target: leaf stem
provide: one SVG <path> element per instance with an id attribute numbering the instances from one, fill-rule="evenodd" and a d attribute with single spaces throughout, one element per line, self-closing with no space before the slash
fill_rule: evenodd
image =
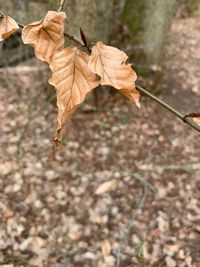
<path id="1" fill-rule="evenodd" d="M 173 114 L 177 117 L 181 119 L 183 122 L 187 124 L 194 129 L 199 132 L 200 132 L 200 126 L 199 126 L 195 123 L 186 115 L 184 115 L 168 104 L 151 93 L 141 86 L 137 85 L 136 84 L 136 89 L 156 102 L 160 105 L 162 106 Z"/>

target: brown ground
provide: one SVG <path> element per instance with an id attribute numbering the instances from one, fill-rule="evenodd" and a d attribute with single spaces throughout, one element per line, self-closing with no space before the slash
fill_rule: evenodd
<path id="1" fill-rule="evenodd" d="M 108 101 L 97 113 L 86 112 L 87 104 L 74 117 L 61 151 L 53 152 L 52 140 L 56 123 L 56 107 L 48 102 L 40 81 L 46 79 L 46 72 L 39 63 L 35 63 L 36 68 L 42 68 L 39 72 L 24 68 L 18 74 L 19 67 L 1 71 L 0 110 L 0 214 L 0 266 L 10 267 L 14 266 L 87 267 L 117 267 L 116 258 L 121 258 L 121 267 L 153 266 L 182 267 L 200 267 L 200 261 L 200 140 L 199 134 L 157 105 L 143 98 L 141 111 L 120 96 L 113 96 L 114 101 Z M 185 113 L 199 111 L 200 83 L 200 22 L 198 17 L 175 20 L 166 54 L 165 74 L 161 85 L 167 88 L 161 97 Z M 105 185 L 108 193 L 96 194 L 97 188 L 106 181 L 112 181 Z M 120 241 L 124 239 L 130 222 L 132 226 L 128 234 L 127 242 L 123 242 L 120 256 L 118 249 Z M 133 219 L 142 196 L 145 204 L 137 218 Z"/>

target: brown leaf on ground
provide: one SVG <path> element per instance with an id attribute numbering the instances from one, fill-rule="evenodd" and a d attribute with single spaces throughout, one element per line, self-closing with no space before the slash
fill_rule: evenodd
<path id="1" fill-rule="evenodd" d="M 99 186 L 95 192 L 96 195 L 99 195 L 112 191 L 113 189 L 117 184 L 117 183 L 116 179 L 112 179 L 112 180 L 105 182 L 100 185 Z"/>
<path id="2" fill-rule="evenodd" d="M 140 107 L 139 100 L 140 96 L 139 92 L 135 89 L 135 82 L 137 78 L 135 71 L 131 68 L 131 64 L 125 64 L 128 57 L 124 52 L 114 47 L 106 46 L 103 42 L 99 41 L 92 49 L 92 53 L 90 57 L 89 63 L 89 67 L 90 67 L 92 71 L 101 77 L 100 84 L 103 85 L 107 85 L 112 86 L 118 90 L 132 101 L 134 101 Z"/>
<path id="3" fill-rule="evenodd" d="M 106 241 L 105 239 L 102 243 L 102 253 L 104 257 L 110 256 L 112 248 L 111 245 L 110 241 L 106 239 Z"/>
<path id="4" fill-rule="evenodd" d="M 16 32 L 19 27 L 16 21 L 10 17 L 8 16 L 4 16 L 2 15 L 0 19 L 0 41 L 2 41 L 6 39 L 15 32 Z"/>
<path id="5" fill-rule="evenodd" d="M 48 11 L 45 17 L 41 20 L 27 25 L 23 28 L 22 35 L 23 42 L 26 44 L 29 44 L 34 47 L 36 56 L 39 59 L 48 63 L 50 63 L 53 56 L 57 51 L 61 51 L 64 47 L 64 23 L 67 15 L 63 12 Z"/>
<path id="6" fill-rule="evenodd" d="M 81 238 L 82 232 L 80 231 L 76 231 L 78 232 L 69 232 L 68 235 L 67 235 L 70 240 L 75 241 L 79 240 Z"/>
<path id="7" fill-rule="evenodd" d="M 76 47 L 69 47 L 56 54 L 53 59 L 50 65 L 52 72 L 52 77 L 49 81 L 52 85 L 56 87 L 57 94 L 58 116 L 58 125 L 57 132 L 55 140 L 60 140 L 62 135 L 62 131 L 64 126 L 69 120 L 76 109 L 85 99 L 86 95 L 99 85 L 99 80 L 96 75 L 92 73 L 88 66 L 89 56 L 85 52 L 81 51 Z"/>

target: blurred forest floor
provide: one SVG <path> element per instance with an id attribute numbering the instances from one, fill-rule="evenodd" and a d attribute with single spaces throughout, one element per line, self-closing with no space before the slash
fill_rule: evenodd
<path id="1" fill-rule="evenodd" d="M 0 100 L 0 201 L 0 266 L 11 266 L 94 267 L 116 267 L 116 250 L 126 231 L 129 222 L 143 195 L 146 199 L 145 205 L 141 213 L 134 222 L 125 246 L 121 253 L 121 267 L 149 266 L 153 267 L 200 267 L 200 149 L 199 134 L 148 99 L 142 98 L 142 106 L 141 110 L 118 94 L 101 101 L 99 111 L 91 112 L 94 107 L 92 102 L 88 102 L 75 115 L 69 127 L 64 146 L 61 150 L 54 152 L 52 139 L 56 125 L 56 108 L 46 96 L 44 85 L 50 74 L 43 64 L 34 59 L 15 67 L 0 70 L 1 77 Z M 159 85 L 165 89 L 160 97 L 179 109 L 184 113 L 199 111 L 200 87 L 200 17 L 175 19 L 164 58 L 164 75 Z M 110 181 L 114 188 L 108 187 L 105 194 L 95 194 L 98 187 L 106 181 Z M 141 247 L 144 247 L 144 262 L 142 262 Z M 142 190 L 147 182 L 149 192 Z"/>

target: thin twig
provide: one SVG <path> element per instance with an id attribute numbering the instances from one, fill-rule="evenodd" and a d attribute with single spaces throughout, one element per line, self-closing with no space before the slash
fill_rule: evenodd
<path id="1" fill-rule="evenodd" d="M 188 124 L 189 126 L 193 128 L 197 131 L 200 132 L 200 126 L 199 126 L 195 123 L 188 117 L 184 115 L 168 104 L 151 93 L 144 88 L 138 85 L 136 85 L 136 89 L 156 102 L 172 113 L 177 117 L 181 119 L 184 123 Z"/>
<path id="2" fill-rule="evenodd" d="M 183 122 L 187 124 L 194 129 L 199 132 L 200 132 L 200 126 L 193 122 L 189 115 L 184 115 L 174 108 L 168 104 L 151 93 L 141 86 L 137 85 L 136 84 L 136 89 L 147 96 L 172 113 L 177 117 L 181 119 Z M 74 36 L 70 34 L 65 32 L 64 35 L 65 37 L 79 45 L 86 47 L 86 45 L 84 44 Z M 60 2 L 60 6 L 59 11 L 60 9 L 62 10 L 65 3 L 65 0 L 61 0 Z M 20 24 L 18 24 L 20 28 L 24 28 L 24 25 Z M 87 47 L 89 50 L 90 53 L 90 49 L 88 45 Z M 191 113 L 194 114 L 200 114 L 198 113 Z"/>
<path id="3" fill-rule="evenodd" d="M 58 10 L 58 12 L 62 12 L 65 4 L 65 0 L 60 0 L 60 6 Z"/>
<path id="4" fill-rule="evenodd" d="M 140 201 L 138 206 L 131 219 L 129 223 L 123 238 L 117 251 L 116 256 L 116 267 L 120 267 L 121 261 L 121 253 L 124 248 L 125 247 L 131 230 L 133 226 L 135 221 L 140 214 L 140 213 L 144 206 L 147 196 L 148 186 L 146 177 L 140 180 L 143 180 L 144 186 L 144 191 L 143 196 Z"/>
<path id="5" fill-rule="evenodd" d="M 118 179 L 123 179 L 127 177 L 132 177 L 136 179 L 137 180 L 138 180 L 144 184 L 144 177 L 141 175 L 134 172 L 126 172 L 128 173 L 124 172 L 126 173 L 120 173 L 120 177 L 119 175 Z M 154 194 L 152 195 L 156 195 L 158 191 L 156 187 L 154 187 L 151 183 L 146 180 L 147 181 L 145 181 L 147 185 L 149 190 Z M 149 172 L 149 169 L 148 170 Z"/>
<path id="6" fill-rule="evenodd" d="M 64 35 L 65 37 L 79 45 L 84 46 L 83 42 L 82 44 L 81 41 L 76 38 L 76 37 L 65 32 Z"/>

